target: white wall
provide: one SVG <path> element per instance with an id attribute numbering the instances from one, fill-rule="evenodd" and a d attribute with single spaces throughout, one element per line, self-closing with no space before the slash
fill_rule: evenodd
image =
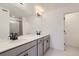
<path id="1" fill-rule="evenodd" d="M 35 34 L 36 34 L 36 31 L 40 31 L 38 30 L 42 31 L 43 24 L 42 23 L 42 17 L 40 16 L 41 17 L 34 16 L 33 15 L 30 19 L 32 29 L 32 33 Z"/>
<path id="2" fill-rule="evenodd" d="M 65 37 L 66 44 L 69 45 L 77 47 L 79 47 L 79 12 L 75 12 L 77 13 L 66 14 L 65 17 L 66 18 L 65 21 L 65 28 L 66 32 Z"/>
<path id="3" fill-rule="evenodd" d="M 46 13 L 43 17 L 43 31 L 48 31 L 50 33 L 51 37 L 50 45 L 52 48 L 61 49 L 59 50 L 64 50 L 64 31 L 63 33 L 64 27 L 64 19 L 63 21 L 64 17 L 64 13 L 61 12 L 63 11 L 54 10 L 56 11 L 51 11 Z"/>
<path id="4" fill-rule="evenodd" d="M 23 29 L 23 35 L 29 34 L 32 33 L 31 30 L 32 32 L 30 20 L 28 20 L 28 18 L 23 17 L 22 21 Z"/>

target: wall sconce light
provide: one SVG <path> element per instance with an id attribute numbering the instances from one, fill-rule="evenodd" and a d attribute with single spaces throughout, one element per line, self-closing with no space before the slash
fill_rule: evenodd
<path id="1" fill-rule="evenodd" d="M 36 11 L 36 16 L 41 16 L 42 14 L 42 12 L 38 11 Z"/>
<path id="2" fill-rule="evenodd" d="M 36 16 L 37 15 L 38 16 L 42 16 L 37 12 Z"/>
<path id="3" fill-rule="evenodd" d="M 35 6 L 36 17 L 37 16 L 41 16 L 42 15 L 44 11 L 42 7 L 38 6 Z"/>

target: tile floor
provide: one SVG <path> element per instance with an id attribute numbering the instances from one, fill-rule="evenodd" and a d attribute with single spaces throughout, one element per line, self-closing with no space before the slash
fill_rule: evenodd
<path id="1" fill-rule="evenodd" d="M 46 53 L 45 56 L 79 56 L 79 48 L 78 47 L 66 46 L 65 51 L 63 51 L 55 49 L 50 48 Z"/>

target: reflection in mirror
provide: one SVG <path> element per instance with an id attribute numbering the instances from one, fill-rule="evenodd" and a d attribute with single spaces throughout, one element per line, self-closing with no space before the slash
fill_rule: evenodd
<path id="1" fill-rule="evenodd" d="M 10 21 L 9 26 L 10 24 L 10 34 L 14 33 L 13 34 L 15 33 L 16 34 L 19 36 L 22 35 L 22 19 L 15 18 L 11 18 Z"/>

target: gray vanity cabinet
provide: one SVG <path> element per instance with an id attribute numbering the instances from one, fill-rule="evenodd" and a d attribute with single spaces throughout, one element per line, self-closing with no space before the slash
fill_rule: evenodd
<path id="1" fill-rule="evenodd" d="M 0 52 L 0 56 L 43 56 L 49 48 L 50 46 L 50 36 L 48 35 L 46 36 L 45 36 L 36 40 L 23 44 L 8 50 L 1 53 Z"/>
<path id="2" fill-rule="evenodd" d="M 34 46 L 37 45 L 37 41 L 32 41 L 33 42 L 26 43 L 20 46 L 11 49 L 2 53 L 0 53 L 0 56 L 18 56 L 21 55 L 22 53 L 24 54 L 25 51 L 27 50 L 32 50 L 31 52 L 33 51 L 34 53 L 37 53 L 37 51 L 34 51 L 34 49 L 36 50 L 36 47 L 35 48 L 33 48 Z M 32 49 L 33 48 L 33 50 Z"/>
<path id="3" fill-rule="evenodd" d="M 43 38 L 39 39 L 38 40 L 38 56 L 43 56 Z"/>

